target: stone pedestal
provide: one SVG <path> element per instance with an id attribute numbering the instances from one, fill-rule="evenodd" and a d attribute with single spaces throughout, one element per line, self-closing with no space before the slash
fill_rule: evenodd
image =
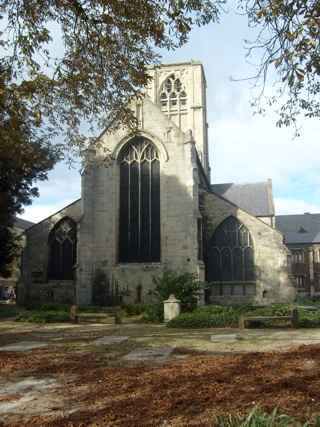
<path id="1" fill-rule="evenodd" d="M 164 322 L 167 322 L 172 319 L 179 316 L 181 313 L 181 301 L 176 299 L 174 295 L 172 293 L 167 301 L 163 301 L 164 305 Z"/>

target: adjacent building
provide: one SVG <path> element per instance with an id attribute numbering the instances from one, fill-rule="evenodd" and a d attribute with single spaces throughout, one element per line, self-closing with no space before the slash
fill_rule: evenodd
<path id="1" fill-rule="evenodd" d="M 10 292 L 12 291 L 16 297 L 17 290 L 17 286 L 18 280 L 21 274 L 21 258 L 20 256 L 14 260 L 12 266 L 12 275 L 8 278 L 4 278 L 0 277 L 0 299 L 2 298 L 3 292 L 6 288 Z M 21 248 L 23 248 L 25 244 L 25 238 L 24 233 L 27 228 L 31 227 L 35 223 L 28 221 L 24 220 L 20 218 L 16 218 L 12 232 L 20 239 Z"/>
<path id="2" fill-rule="evenodd" d="M 309 295 L 313 296 L 320 292 L 320 214 L 315 214 L 306 213 L 299 215 L 277 215 L 275 218 L 276 227 L 284 236 L 285 243 L 291 253 L 292 274 L 293 274 L 297 284 L 297 290 L 300 296 L 304 296 Z"/>

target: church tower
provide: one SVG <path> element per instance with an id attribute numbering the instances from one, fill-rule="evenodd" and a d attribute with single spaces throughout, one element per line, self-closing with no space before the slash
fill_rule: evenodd
<path id="1" fill-rule="evenodd" d="M 192 136 L 196 143 L 196 149 L 208 180 L 210 183 L 210 170 L 209 161 L 207 123 L 206 98 L 206 81 L 202 63 L 199 61 L 190 61 L 177 63 L 163 64 L 159 67 L 155 66 L 149 66 L 149 72 L 152 78 L 147 89 L 147 95 L 152 102 L 174 123 L 184 132 L 191 130 Z"/>

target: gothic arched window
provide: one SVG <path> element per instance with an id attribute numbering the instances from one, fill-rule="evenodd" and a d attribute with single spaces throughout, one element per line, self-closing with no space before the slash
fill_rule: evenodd
<path id="1" fill-rule="evenodd" d="M 160 164 L 158 152 L 152 143 L 147 139 L 140 137 L 136 137 L 126 145 L 120 155 L 120 218 L 119 225 L 120 229 L 119 236 L 119 262 L 160 262 Z"/>
<path id="2" fill-rule="evenodd" d="M 217 227 L 212 236 L 209 243 L 209 280 L 212 286 L 212 291 L 214 295 L 250 295 L 254 294 L 254 250 L 252 238 L 248 230 L 238 219 L 233 216 L 229 216 Z"/>
<path id="3" fill-rule="evenodd" d="M 56 224 L 51 231 L 49 237 L 49 247 L 50 251 L 49 256 L 49 280 L 73 280 L 73 269 L 76 262 L 77 250 L 77 225 L 72 219 L 65 217 Z"/>

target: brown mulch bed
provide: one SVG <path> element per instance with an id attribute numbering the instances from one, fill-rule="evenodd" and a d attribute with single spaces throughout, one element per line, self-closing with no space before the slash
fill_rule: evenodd
<path id="1" fill-rule="evenodd" d="M 15 412 L 0 419 L 0 426 L 5 427 L 39 426 L 46 427 L 85 427 L 104 426 L 108 427 L 191 426 L 211 426 L 213 414 L 228 414 L 232 408 L 239 413 L 249 412 L 257 403 L 269 413 L 279 404 L 278 412 L 295 416 L 302 420 L 306 419 L 307 414 L 320 412 L 320 345 L 314 344 L 293 348 L 287 351 L 225 355 L 209 355 L 197 351 L 176 349 L 174 353 L 176 362 L 154 363 L 120 360 L 115 364 L 112 356 L 102 353 L 71 353 L 63 354 L 58 351 L 35 350 L 27 353 L 10 353 L 0 352 L 1 374 L 2 385 L 6 379 L 20 379 L 28 377 L 55 379 L 59 386 L 53 390 L 41 393 L 36 400 L 27 403 L 25 411 Z M 190 356 L 187 360 L 179 361 L 178 356 Z M 12 395 L 5 397 L 13 399 L 19 397 Z"/>

